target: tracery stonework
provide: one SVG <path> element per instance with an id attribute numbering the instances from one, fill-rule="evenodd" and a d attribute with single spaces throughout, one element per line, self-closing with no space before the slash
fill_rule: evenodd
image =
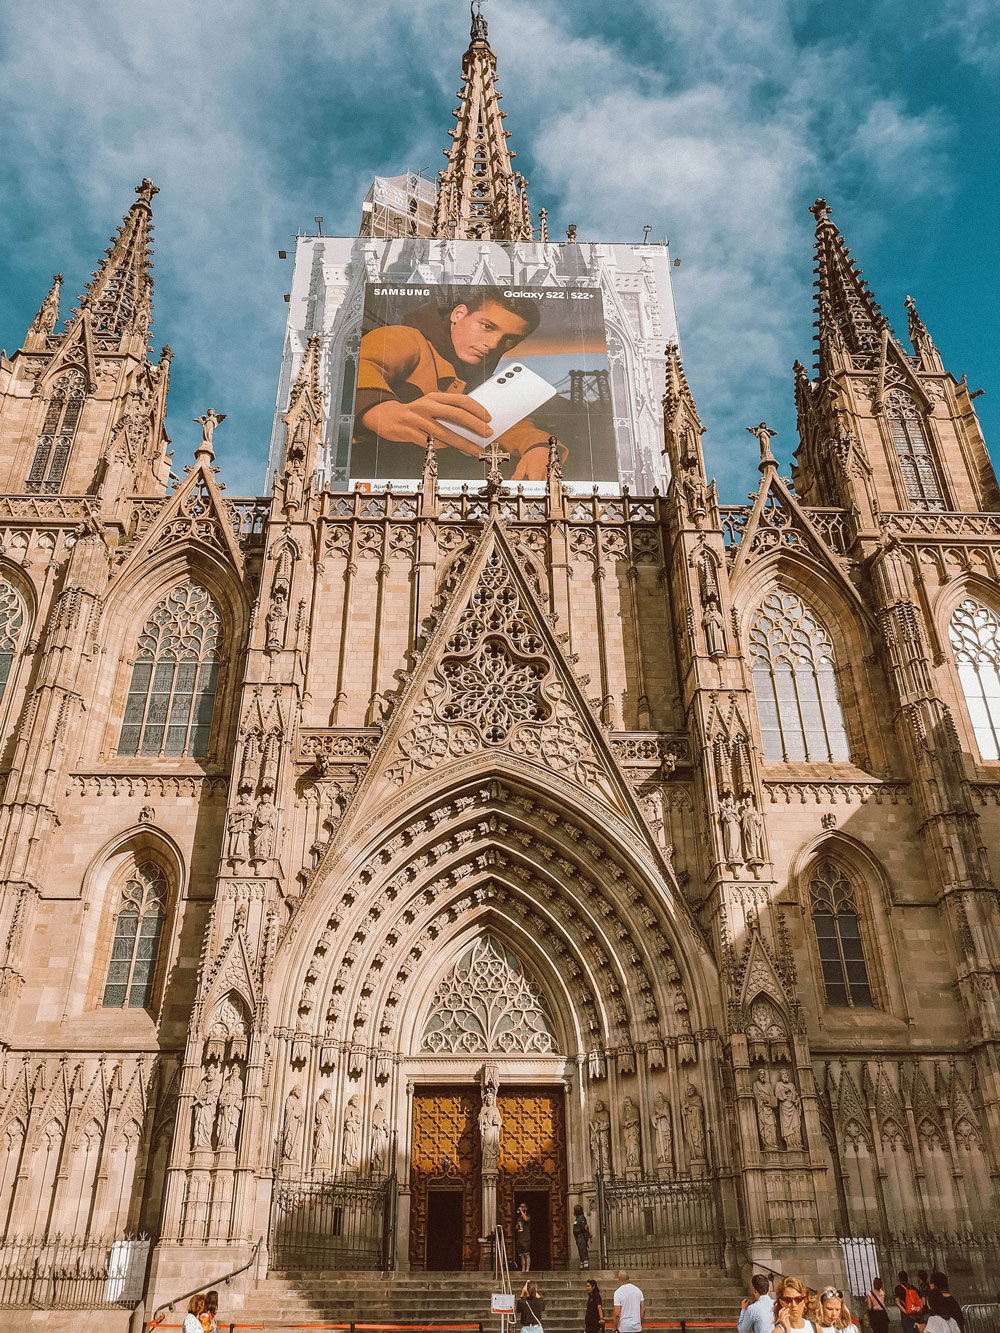
<path id="1" fill-rule="evenodd" d="M 554 1050 L 553 1037 L 543 998 L 536 984 L 527 977 L 515 956 L 491 935 L 484 935 L 468 950 L 436 989 L 430 1015 L 424 1027 L 422 1049 L 435 1052 L 490 1053 L 548 1053 Z"/>

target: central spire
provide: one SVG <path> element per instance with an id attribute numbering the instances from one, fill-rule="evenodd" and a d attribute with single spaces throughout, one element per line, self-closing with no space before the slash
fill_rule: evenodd
<path id="1" fill-rule="evenodd" d="M 458 126 L 450 132 L 454 143 L 446 152 L 449 164 L 440 173 L 433 234 L 440 238 L 519 240 L 534 239 L 525 178 L 511 167 L 514 154 L 507 149 L 508 132 L 503 129 L 504 112 L 498 107 L 502 95 L 496 87 L 496 58 L 489 44 L 487 22 L 482 13 L 482 0 L 474 0 L 471 9 L 471 42 L 463 58 L 463 86 L 459 93 L 460 104 L 454 113 Z"/>

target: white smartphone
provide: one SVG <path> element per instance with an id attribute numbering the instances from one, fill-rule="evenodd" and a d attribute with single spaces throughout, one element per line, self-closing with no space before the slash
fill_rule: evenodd
<path id="1" fill-rule="evenodd" d="M 487 437 L 452 423 L 441 421 L 441 425 L 468 440 L 483 446 L 491 439 L 497 438 L 559 392 L 542 377 L 521 363 L 505 363 L 487 380 L 467 395 L 483 406 L 490 414 L 491 435 Z"/>

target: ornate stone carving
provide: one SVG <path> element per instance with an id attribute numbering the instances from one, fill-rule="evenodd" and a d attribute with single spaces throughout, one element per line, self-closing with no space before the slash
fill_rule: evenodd
<path id="1" fill-rule="evenodd" d="M 212 1133 L 217 1111 L 222 1083 L 221 1073 L 217 1065 L 211 1064 L 203 1073 L 193 1099 L 192 1147 L 196 1150 L 212 1149 Z"/>
<path id="2" fill-rule="evenodd" d="M 777 1101 L 781 1135 L 787 1149 L 802 1149 L 801 1110 L 801 1100 L 798 1092 L 786 1070 L 781 1069 L 779 1073 L 774 1088 L 774 1095 Z"/>
<path id="3" fill-rule="evenodd" d="M 216 1139 L 219 1150 L 235 1150 L 244 1100 L 244 1083 L 240 1067 L 235 1064 L 230 1067 L 223 1083 L 218 1102 L 218 1113 L 216 1123 Z"/>
<path id="4" fill-rule="evenodd" d="M 323 1170 L 328 1169 L 331 1164 L 333 1129 L 333 1111 L 329 1089 L 324 1089 L 315 1105 L 312 1147 L 312 1165 L 314 1169 Z"/>
<path id="5" fill-rule="evenodd" d="M 482 1165 L 484 1170 L 496 1170 L 499 1158 L 502 1123 L 502 1116 L 496 1102 L 496 1091 L 488 1086 L 484 1092 L 482 1106 L 479 1117 L 479 1126 L 481 1141 Z"/>
<path id="6" fill-rule="evenodd" d="M 765 1151 L 775 1151 L 778 1147 L 777 1098 L 765 1067 L 761 1067 L 752 1086 L 760 1144 Z"/>
<path id="7" fill-rule="evenodd" d="M 341 1157 L 344 1165 L 353 1169 L 359 1166 L 361 1158 L 362 1117 L 356 1093 L 348 1099 L 345 1111 Z"/>
<path id="8" fill-rule="evenodd" d="M 372 1172 L 377 1175 L 386 1172 L 389 1167 L 388 1156 L 389 1152 L 390 1134 L 384 1103 L 380 1099 L 376 1104 L 371 1116 L 371 1142 L 370 1157 Z"/>
<path id="9" fill-rule="evenodd" d="M 430 1013 L 424 1027 L 422 1050 L 442 1052 L 531 1052 L 548 1053 L 554 1050 L 553 1035 L 544 999 L 536 984 L 526 976 L 519 961 L 492 936 L 485 935 L 468 950 L 437 988 Z"/>
<path id="10" fill-rule="evenodd" d="M 685 1101 L 682 1111 L 686 1140 L 692 1162 L 699 1162 L 705 1160 L 705 1120 L 703 1100 L 694 1083 L 689 1083 L 686 1090 Z"/>
<path id="11" fill-rule="evenodd" d="M 295 1084 L 289 1093 L 284 1106 L 281 1139 L 281 1155 L 283 1162 L 295 1162 L 299 1157 L 303 1126 L 304 1112 L 300 1085 Z"/>
<path id="12" fill-rule="evenodd" d="M 625 1147 L 625 1163 L 627 1171 L 640 1172 L 642 1164 L 641 1143 L 641 1128 L 638 1108 L 631 1097 L 627 1096 L 624 1100 L 622 1112 L 622 1124 Z"/>
<path id="13" fill-rule="evenodd" d="M 606 1175 L 610 1174 L 612 1167 L 611 1144 L 611 1126 L 610 1115 L 603 1100 L 598 1100 L 595 1106 L 594 1114 L 590 1124 L 590 1143 L 595 1172 Z"/>

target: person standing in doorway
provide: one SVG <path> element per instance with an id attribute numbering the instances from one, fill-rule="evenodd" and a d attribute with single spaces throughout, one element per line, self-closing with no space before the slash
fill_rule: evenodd
<path id="1" fill-rule="evenodd" d="M 619 1287 L 614 1291 L 613 1327 L 616 1333 L 641 1333 L 645 1315 L 644 1296 L 640 1288 L 630 1281 L 628 1272 L 621 1269 L 618 1273 Z"/>
<path id="2" fill-rule="evenodd" d="M 865 1299 L 871 1333 L 888 1333 L 889 1319 L 886 1303 L 886 1296 L 881 1277 L 875 1276 Z"/>
<path id="3" fill-rule="evenodd" d="M 589 1244 L 591 1236 L 590 1228 L 582 1204 L 578 1203 L 574 1206 L 573 1235 L 578 1251 L 581 1269 L 585 1270 L 589 1269 Z"/>
<path id="4" fill-rule="evenodd" d="M 586 1281 L 587 1299 L 584 1333 L 601 1333 L 604 1326 L 604 1319 L 601 1293 L 597 1282 L 591 1278 Z"/>
<path id="5" fill-rule="evenodd" d="M 517 1312 L 519 1317 L 522 1333 L 543 1333 L 541 1318 L 544 1311 L 544 1300 L 540 1297 L 537 1284 L 533 1281 L 524 1283 L 517 1305 Z"/>
<path id="6" fill-rule="evenodd" d="M 531 1225 L 527 1204 L 523 1202 L 518 1207 L 515 1224 L 515 1253 L 518 1266 L 523 1273 L 531 1270 Z"/>
<path id="7" fill-rule="evenodd" d="M 761 1274 L 754 1274 L 751 1280 L 752 1298 L 744 1298 L 741 1303 L 741 1310 L 737 1326 L 738 1333 L 771 1333 L 774 1323 L 773 1301 L 769 1293 L 770 1282 L 768 1276 Z"/>

